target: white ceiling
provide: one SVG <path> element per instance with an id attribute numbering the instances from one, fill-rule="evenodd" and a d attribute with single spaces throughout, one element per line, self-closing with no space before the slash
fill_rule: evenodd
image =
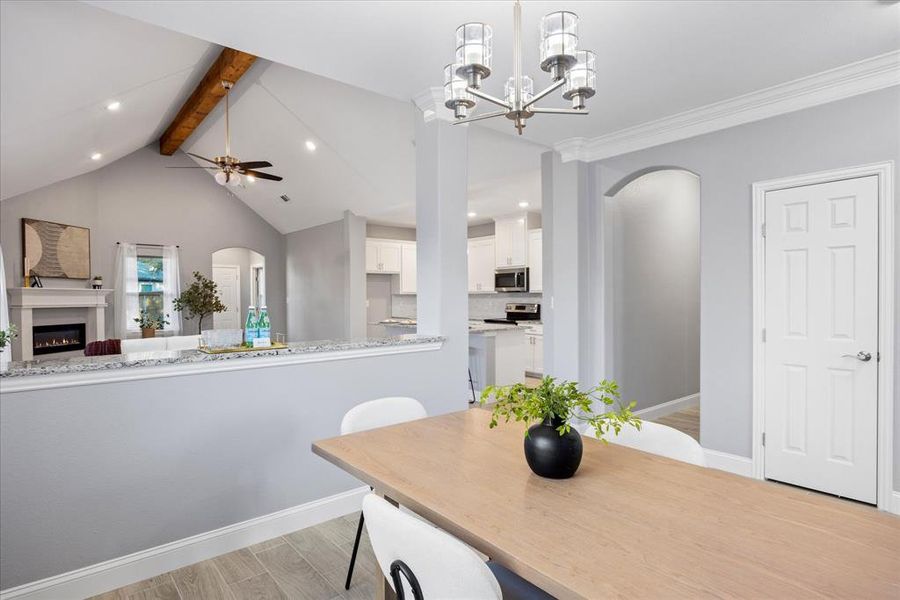
<path id="1" fill-rule="evenodd" d="M 867 58 L 900 48 L 900 2 L 882 0 L 761 2 L 753 0 L 564 2 L 523 2 L 525 69 L 539 87 L 549 80 L 537 67 L 538 21 L 544 13 L 565 8 L 580 14 L 582 47 L 597 51 L 599 92 L 590 102 L 590 117 L 541 116 L 530 120 L 525 136 L 548 146 L 571 137 L 594 137 Z M 483 21 L 494 25 L 494 75 L 486 83 L 486 91 L 499 96 L 506 77 L 512 72 L 512 2 L 311 1 L 305 2 L 253 1 L 234 11 L 234 2 L 195 0 L 163 3 L 149 0 L 97 0 L 90 3 L 123 14 L 404 101 L 428 87 L 441 85 L 442 66 L 452 60 L 455 27 L 466 21 Z M 486 122 L 486 126 L 511 130 L 511 124 L 501 119 Z"/>
<path id="2" fill-rule="evenodd" d="M 99 168 L 155 140 L 203 73 L 218 50 L 210 43 L 74 2 L 5 2 L 0 3 L 0 182 L 0 198 L 6 198 Z M 123 104 L 119 112 L 108 112 L 105 106 L 115 99 Z M 98 162 L 90 159 L 93 152 L 101 152 L 103 156 Z"/>

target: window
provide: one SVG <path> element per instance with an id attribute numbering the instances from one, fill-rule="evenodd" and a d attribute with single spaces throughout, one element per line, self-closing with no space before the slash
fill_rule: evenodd
<path id="1" fill-rule="evenodd" d="M 151 317 L 158 318 L 164 317 L 164 289 L 163 258 L 159 256 L 152 256 L 138 255 L 137 260 L 139 310 L 146 311 Z"/>

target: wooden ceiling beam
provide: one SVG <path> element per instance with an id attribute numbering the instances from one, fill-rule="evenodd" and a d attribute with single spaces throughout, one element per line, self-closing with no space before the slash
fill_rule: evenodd
<path id="1" fill-rule="evenodd" d="M 181 108 L 174 119 L 160 139 L 160 154 L 171 156 L 202 122 L 224 96 L 226 91 L 221 84 L 222 80 L 236 83 L 255 61 L 257 56 L 225 47 L 206 73 L 201 81 Z"/>

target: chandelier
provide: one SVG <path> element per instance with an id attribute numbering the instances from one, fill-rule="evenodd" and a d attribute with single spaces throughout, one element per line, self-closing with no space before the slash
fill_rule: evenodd
<path id="1" fill-rule="evenodd" d="M 539 93 L 534 93 L 534 83 L 531 77 L 522 74 L 521 21 L 521 3 L 516 0 L 514 8 L 514 75 L 507 80 L 504 91 L 505 99 L 498 98 L 481 91 L 482 81 L 491 74 L 492 56 L 492 27 L 483 23 L 466 23 L 456 29 L 456 60 L 444 68 L 444 90 L 445 106 L 454 112 L 455 124 L 465 123 L 502 116 L 511 120 L 521 136 L 527 120 L 537 114 L 565 114 L 586 115 L 585 100 L 595 94 L 595 54 L 589 50 L 578 50 L 578 16 L 570 11 L 551 12 L 542 18 L 540 27 L 541 35 L 540 51 L 541 69 L 550 74 L 553 83 Z M 563 98 L 571 101 L 572 108 L 537 108 L 535 102 L 563 87 Z M 482 99 L 503 109 L 469 116 L 469 110 L 476 106 L 476 99 Z"/>

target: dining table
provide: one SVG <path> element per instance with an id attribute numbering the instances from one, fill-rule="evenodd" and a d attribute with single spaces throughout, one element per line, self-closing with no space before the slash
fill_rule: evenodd
<path id="1" fill-rule="evenodd" d="M 530 471 L 523 452 L 524 423 L 501 423 L 491 430 L 489 410 L 475 408 L 319 441 L 312 448 L 315 453 L 373 487 L 375 492 L 410 510 L 557 598 L 781 598 L 900 599 L 900 518 L 867 505 L 785 485 L 682 462 L 584 436 L 583 459 L 573 478 L 559 480 L 542 478 Z M 379 571 L 379 594 L 390 588 Z M 440 598 L 440 591 L 423 590 L 426 598 Z"/>

